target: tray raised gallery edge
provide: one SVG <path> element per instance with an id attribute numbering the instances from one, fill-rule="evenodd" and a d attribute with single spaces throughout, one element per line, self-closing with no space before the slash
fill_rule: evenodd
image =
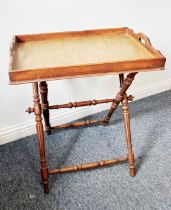
<path id="1" fill-rule="evenodd" d="M 165 57 L 157 50 L 153 48 L 148 38 L 144 34 L 140 33 L 136 34 L 133 30 L 126 28 L 105 29 L 91 30 L 86 31 L 66 32 L 42 34 L 24 35 L 15 35 L 11 47 L 11 57 L 9 73 L 10 84 L 15 84 L 35 82 L 39 81 L 81 77 L 103 75 L 108 74 L 141 71 L 161 70 L 164 69 Z"/>

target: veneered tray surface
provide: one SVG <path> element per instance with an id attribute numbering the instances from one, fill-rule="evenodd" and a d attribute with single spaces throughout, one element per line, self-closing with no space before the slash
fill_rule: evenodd
<path id="1" fill-rule="evenodd" d="M 143 38 L 136 36 L 133 31 L 126 28 L 121 28 L 119 29 L 111 29 L 77 32 L 55 33 L 51 34 L 29 35 L 24 35 L 16 36 L 16 41 L 13 47 L 12 59 L 12 63 L 10 72 L 11 76 L 11 83 L 13 79 L 17 82 L 29 80 L 30 81 L 47 79 L 58 79 L 92 75 L 105 74 L 105 68 L 107 73 L 119 72 L 119 69 L 115 68 L 117 63 L 126 62 L 130 65 L 131 60 L 135 65 L 135 61 L 152 61 L 160 58 L 164 58 L 159 52 L 153 49 L 149 44 L 149 47 L 146 39 L 144 44 L 137 38 Z M 149 66 L 149 68 L 163 68 L 165 64 L 156 65 Z M 120 67 L 120 71 L 130 71 L 128 64 L 128 69 Z M 28 79 L 23 76 L 21 76 L 24 72 L 31 75 L 28 75 Z M 143 69 L 139 63 L 139 68 L 135 68 L 136 70 Z M 110 64 L 111 70 L 107 68 L 106 64 Z M 97 67 L 95 72 L 93 67 Z M 14 78 L 17 74 L 18 79 Z M 81 69 L 78 71 L 78 66 Z"/>

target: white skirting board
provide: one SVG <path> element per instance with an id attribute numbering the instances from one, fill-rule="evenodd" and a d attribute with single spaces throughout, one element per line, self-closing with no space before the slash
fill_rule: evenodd
<path id="1" fill-rule="evenodd" d="M 51 124 L 54 125 L 62 124 L 68 122 L 79 119 L 83 117 L 103 111 L 109 108 L 111 103 L 107 104 L 99 104 L 101 105 L 83 107 L 75 109 L 64 109 L 53 111 L 53 113 L 51 113 Z M 0 144 L 4 144 L 24 137 L 31 135 L 36 133 L 34 117 L 34 114 L 33 116 L 33 120 L 29 120 L 29 121 L 14 125 L 4 128 L 0 130 Z M 136 89 L 135 89 L 130 93 L 135 97 L 135 101 L 136 100 L 152 95 L 169 90 L 171 89 L 171 79 L 151 84 L 148 85 L 148 86 Z M 103 98 L 112 98 L 115 96 L 113 95 L 109 95 L 111 96 L 100 97 Z"/>

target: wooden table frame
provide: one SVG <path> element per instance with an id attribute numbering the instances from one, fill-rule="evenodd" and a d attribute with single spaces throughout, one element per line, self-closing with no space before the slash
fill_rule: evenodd
<path id="1" fill-rule="evenodd" d="M 48 99 L 48 87 L 46 81 L 41 81 L 39 87 L 37 82 L 33 83 L 32 87 L 33 85 L 34 108 L 29 107 L 26 111 L 30 113 L 33 112 L 35 113 L 36 126 L 38 139 L 40 156 L 41 170 L 41 175 L 44 187 L 44 192 L 47 193 L 49 192 L 48 185 L 48 175 L 51 174 L 59 173 L 76 171 L 88 169 L 105 166 L 109 165 L 128 160 L 130 171 L 130 176 L 135 176 L 134 158 L 134 154 L 132 148 L 131 138 L 130 123 L 130 118 L 128 108 L 128 100 L 132 100 L 132 96 L 127 96 L 126 92 L 129 87 L 134 79 L 137 72 L 133 73 L 129 73 L 124 81 L 124 74 L 119 74 L 120 82 L 120 90 L 114 99 L 95 100 L 89 101 L 77 102 L 65 104 L 61 105 L 49 106 Z M 42 116 L 42 112 L 45 124 L 45 129 L 48 135 L 50 135 L 52 129 L 59 128 L 65 128 L 81 126 L 85 126 L 93 124 L 100 124 L 107 125 L 109 122 L 113 113 L 118 106 L 121 101 L 122 103 L 122 108 L 123 112 L 127 146 L 128 151 L 128 155 L 110 160 L 103 160 L 96 162 L 88 163 L 50 170 L 48 169 L 46 161 L 45 152 L 44 133 L 43 129 Z M 111 108 L 109 110 L 106 116 L 101 120 L 90 120 L 79 122 L 69 123 L 57 126 L 52 127 L 50 124 L 49 115 L 49 109 L 69 108 L 94 105 L 102 103 L 108 103 L 112 102 Z M 41 102 L 39 96 L 39 91 L 41 96 Z"/>
<path id="2" fill-rule="evenodd" d="M 49 193 L 48 182 L 48 176 L 52 174 L 68 172 L 72 172 L 115 164 L 124 161 L 128 161 L 131 176 L 135 176 L 134 155 L 132 147 L 130 125 L 130 116 L 128 108 L 128 101 L 133 99 L 132 95 L 127 96 L 127 90 L 130 86 L 135 76 L 138 72 L 155 70 L 160 69 L 160 70 L 164 69 L 165 62 L 166 58 L 157 50 L 153 48 L 148 38 L 142 33 L 135 34 L 133 30 L 127 28 L 119 28 L 115 29 L 105 29 L 75 32 L 52 33 L 48 34 L 26 35 L 19 35 L 15 36 L 10 50 L 11 58 L 9 76 L 10 80 L 10 84 L 32 83 L 34 103 L 34 107 L 29 107 L 26 111 L 30 113 L 34 112 L 35 116 L 36 125 L 39 148 L 41 168 L 41 175 L 44 187 L 44 192 Z M 133 60 L 113 61 L 98 63 L 86 63 L 82 65 L 68 66 L 60 66 L 45 68 L 26 69 L 18 68 L 15 64 L 17 44 L 33 41 L 42 41 L 48 39 L 55 39 L 79 37 L 102 36 L 105 34 L 110 34 L 114 35 L 115 34 L 125 34 L 133 40 L 133 42 L 145 50 L 149 52 L 150 56 L 146 58 L 142 58 Z M 113 113 L 121 102 L 124 122 L 126 139 L 128 154 L 124 156 L 109 160 L 102 160 L 97 162 L 87 163 L 54 169 L 48 169 L 45 153 L 44 132 L 42 121 L 44 117 L 45 129 L 48 135 L 50 135 L 53 129 L 66 128 L 91 125 L 96 124 L 107 125 L 109 122 Z M 109 74 L 119 74 L 120 85 L 120 89 L 115 98 L 113 99 L 107 99 L 83 101 L 57 105 L 49 105 L 48 98 L 48 88 L 47 81 L 51 80 L 83 77 L 92 76 L 106 75 Z M 54 109 L 69 108 L 95 105 L 103 103 L 112 103 L 111 107 L 103 119 L 99 120 L 89 120 L 78 122 L 73 122 L 51 127 L 50 120 L 49 110 Z M 124 78 L 124 73 L 128 73 L 125 79 Z"/>

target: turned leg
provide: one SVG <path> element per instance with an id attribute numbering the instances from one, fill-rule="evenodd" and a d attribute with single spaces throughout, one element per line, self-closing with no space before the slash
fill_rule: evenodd
<path id="1" fill-rule="evenodd" d="M 48 100 L 48 87 L 46 82 L 44 81 L 42 82 L 40 82 L 40 91 L 42 103 L 41 104 L 43 112 L 43 114 L 45 125 L 45 129 L 48 135 L 52 134 L 51 133 L 51 128 L 49 118 L 49 112 L 48 105 L 49 107 Z"/>
<path id="2" fill-rule="evenodd" d="M 126 138 L 128 153 L 128 161 L 130 170 L 130 174 L 131 176 L 135 176 L 136 171 L 135 173 L 134 158 L 134 154 L 132 148 L 131 136 L 130 123 L 130 116 L 128 108 L 128 98 L 126 93 L 125 92 L 124 97 L 122 101 L 122 108 L 124 120 L 124 124 L 125 130 Z M 122 85 L 124 77 L 123 73 L 118 76 L 120 77 L 120 81 L 121 85 Z"/>
<path id="3" fill-rule="evenodd" d="M 104 119 L 104 120 L 103 124 L 106 125 L 108 124 L 114 111 L 115 111 L 119 104 L 123 99 L 125 93 L 132 83 L 132 80 L 133 82 L 135 75 L 138 73 L 136 72 L 134 73 L 132 73 L 128 74 L 126 78 L 121 85 L 121 86 L 120 90 L 116 96 L 114 101 L 111 106 L 111 107 L 108 112 Z"/>
<path id="4" fill-rule="evenodd" d="M 37 135 L 39 147 L 40 156 L 41 168 L 41 174 L 44 187 L 44 192 L 47 193 L 48 193 L 48 169 L 46 164 L 45 151 L 44 136 L 42 120 L 41 113 L 41 108 L 39 96 L 38 89 L 38 83 L 33 83 L 33 93 L 34 101 L 33 99 L 34 105 L 34 110 L 36 123 Z"/>

